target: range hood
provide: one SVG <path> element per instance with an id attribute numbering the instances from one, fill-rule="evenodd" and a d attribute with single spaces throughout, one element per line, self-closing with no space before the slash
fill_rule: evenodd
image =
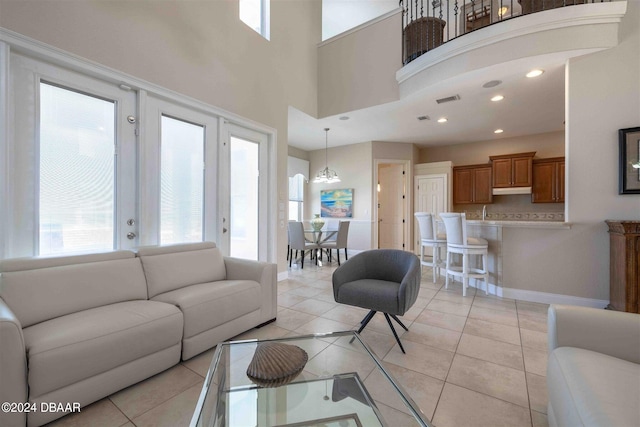
<path id="1" fill-rule="evenodd" d="M 495 195 L 510 195 L 531 194 L 532 192 L 532 187 L 508 187 L 504 188 L 493 188 L 492 194 Z"/>

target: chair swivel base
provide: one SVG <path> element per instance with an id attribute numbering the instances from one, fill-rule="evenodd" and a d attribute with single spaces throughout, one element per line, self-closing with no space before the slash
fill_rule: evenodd
<path id="1" fill-rule="evenodd" d="M 385 313 L 383 313 L 392 332 L 403 354 L 407 354 L 406 353 L 393 325 L 390 318 L 394 319 L 406 332 L 409 329 L 398 319 L 396 315 Z M 361 320 L 361 325 L 357 332 L 361 333 L 373 317 L 378 311 L 372 310 Z M 351 341 L 353 341 L 353 337 Z"/>

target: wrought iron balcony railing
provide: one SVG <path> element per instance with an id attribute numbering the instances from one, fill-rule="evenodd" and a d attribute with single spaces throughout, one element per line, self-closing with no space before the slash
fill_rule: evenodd
<path id="1" fill-rule="evenodd" d="M 430 50 L 458 37 L 484 27 L 517 17 L 550 9 L 588 3 L 610 2 L 614 0 L 430 0 L 400 0 L 400 6 L 402 10 L 402 20 L 403 42 L 402 51 L 403 65 L 408 63 Z"/>

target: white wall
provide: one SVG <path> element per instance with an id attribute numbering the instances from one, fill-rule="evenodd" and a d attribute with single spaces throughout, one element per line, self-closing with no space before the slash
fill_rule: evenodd
<path id="1" fill-rule="evenodd" d="M 319 91 L 318 108 L 318 116 L 323 117 L 399 100 L 399 88 L 394 74 L 402 67 L 401 52 L 401 14 L 398 13 L 372 25 L 361 28 L 350 34 L 323 43 L 318 50 L 318 87 Z"/>
<path id="2" fill-rule="evenodd" d="M 536 152 L 535 158 L 544 158 L 564 156 L 565 150 L 565 132 L 551 132 L 547 133 L 517 137 L 452 145 L 434 146 L 420 149 L 419 162 L 424 163 L 447 161 L 452 161 L 456 166 L 487 163 L 490 161 L 489 156 L 534 151 Z"/>
<path id="3" fill-rule="evenodd" d="M 328 162 L 329 168 L 335 170 L 341 179 L 341 183 L 325 184 L 316 184 L 312 182 L 317 173 L 325 167 L 325 150 L 317 150 L 310 152 L 310 169 L 311 179 L 306 188 L 307 202 L 305 206 L 305 219 L 312 219 L 314 214 L 320 214 L 320 190 L 330 189 L 353 188 L 353 216 L 349 229 L 348 250 L 366 250 L 372 248 L 371 235 L 372 214 L 371 210 L 372 200 L 372 182 L 373 178 L 372 165 L 372 142 L 362 143 L 332 148 L 328 149 Z M 328 219 L 337 223 L 338 219 Z"/>
<path id="4" fill-rule="evenodd" d="M 125 1 L 69 0 L 26 0 L 20 1 L 0 0 L 0 26 L 28 36 L 64 50 L 275 128 L 277 132 L 278 159 L 277 164 L 278 202 L 287 203 L 287 131 L 288 107 L 293 106 L 311 115 L 317 114 L 317 46 L 321 37 L 321 0 L 280 0 L 271 2 L 271 40 L 267 41 L 239 20 L 237 0 L 221 1 L 198 0 L 184 1 L 160 1 L 147 0 Z M 285 248 L 287 231 L 284 226 L 277 230 L 279 248 Z M 278 258 L 278 271 L 286 271 L 285 250 L 280 250 Z"/>
<path id="5" fill-rule="evenodd" d="M 395 9 L 399 6 L 397 0 L 323 0 L 322 5 L 322 40 L 326 40 L 332 37 L 366 22 Z"/>
<path id="6" fill-rule="evenodd" d="M 573 59 L 568 62 L 566 93 L 567 142 L 566 146 L 567 174 L 566 178 L 569 221 L 574 224 L 570 230 L 532 230 L 504 229 L 504 282 L 507 287 L 532 290 L 605 300 L 609 300 L 609 238 L 604 220 L 609 219 L 640 220 L 640 195 L 618 195 L 618 129 L 637 126 L 640 122 L 640 2 L 630 0 L 627 13 L 620 26 L 620 44 L 612 49 Z"/>

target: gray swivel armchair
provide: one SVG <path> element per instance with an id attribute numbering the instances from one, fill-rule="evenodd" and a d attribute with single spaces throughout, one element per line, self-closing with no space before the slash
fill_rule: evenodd
<path id="1" fill-rule="evenodd" d="M 415 302 L 419 293 L 421 277 L 421 265 L 417 256 L 410 252 L 388 249 L 381 249 L 362 252 L 354 256 L 335 271 L 332 278 L 335 302 L 369 309 L 370 311 L 361 322 L 358 334 L 362 331 L 378 311 L 383 313 L 403 353 L 405 351 L 390 319 L 394 319 L 404 330 L 409 330 L 397 317 L 405 314 Z"/>

